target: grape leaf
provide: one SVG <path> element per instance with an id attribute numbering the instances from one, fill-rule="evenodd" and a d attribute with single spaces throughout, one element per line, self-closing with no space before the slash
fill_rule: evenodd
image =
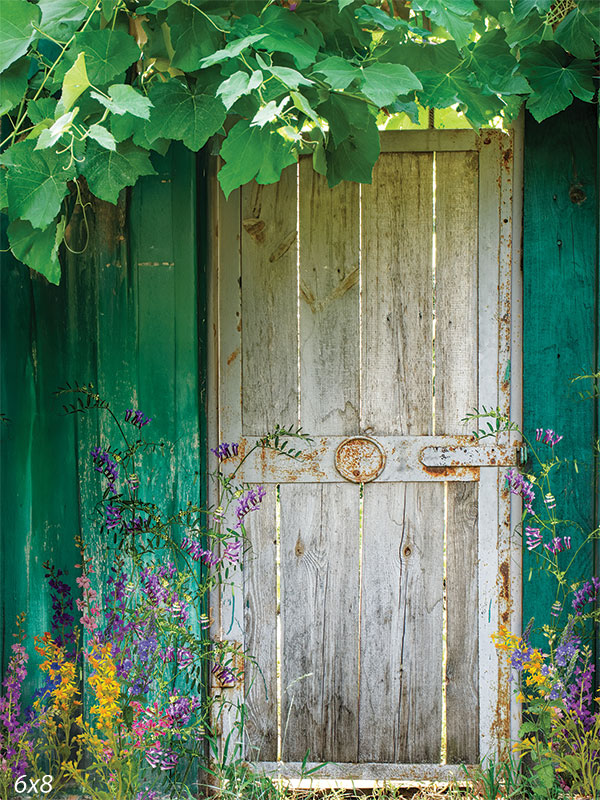
<path id="1" fill-rule="evenodd" d="M 278 33 L 268 35 L 259 42 L 256 49 L 265 50 L 271 50 L 275 52 L 282 52 L 291 55 L 297 67 L 301 70 L 305 69 L 315 61 L 317 50 L 300 37 L 289 37 Z"/>
<path id="2" fill-rule="evenodd" d="M 274 66 L 272 67 L 266 67 L 267 71 L 282 81 L 287 88 L 296 89 L 301 85 L 306 86 L 314 85 L 315 82 L 305 77 L 298 71 L 287 67 Z"/>
<path id="3" fill-rule="evenodd" d="M 400 95 L 404 95 L 413 90 L 421 89 L 422 85 L 420 81 L 408 67 L 402 64 L 378 63 L 363 69 L 362 92 L 379 107 L 386 106 L 391 103 Z"/>
<path id="4" fill-rule="evenodd" d="M 526 48 L 521 57 L 521 64 L 525 75 L 534 90 L 527 102 L 527 107 L 534 117 L 539 122 L 569 106 L 574 96 L 585 101 L 591 101 L 594 96 L 593 70 L 592 63 L 581 60 L 570 60 L 568 55 L 556 44 L 550 42 Z"/>
<path id="5" fill-rule="evenodd" d="M 7 230 L 8 241 L 14 256 L 31 268 L 41 273 L 51 283 L 58 285 L 60 281 L 61 271 L 58 256 L 58 248 L 63 239 L 65 227 L 65 221 L 63 216 L 58 223 L 54 222 L 45 227 L 43 231 L 36 229 L 27 221 L 17 219 L 10 223 Z"/>
<path id="6" fill-rule="evenodd" d="M 515 0 L 514 7 L 514 18 L 516 22 L 520 22 L 526 18 L 530 13 L 531 11 L 536 10 L 541 17 L 548 12 L 554 0 Z"/>
<path id="7" fill-rule="evenodd" d="M 77 34 L 75 50 L 79 52 L 84 51 L 88 77 L 91 84 L 98 85 L 107 84 L 117 75 L 125 70 L 140 57 L 140 51 L 133 37 L 118 29 L 106 28 L 102 30 L 87 30 Z"/>
<path id="8" fill-rule="evenodd" d="M 348 137 L 343 140 L 338 146 L 333 146 L 333 141 L 329 142 L 326 152 L 328 185 L 332 187 L 344 180 L 349 180 L 364 183 L 371 183 L 372 169 L 379 156 L 380 148 L 380 142 L 379 131 L 374 117 L 369 114 L 369 121 L 364 128 L 353 127 Z"/>
<path id="9" fill-rule="evenodd" d="M 108 98 L 94 91 L 90 92 L 90 95 L 113 113 L 117 115 L 123 115 L 127 113 L 147 120 L 150 116 L 150 110 L 153 106 L 152 102 L 145 96 L 129 85 L 123 84 L 114 84 L 108 88 Z"/>
<path id="10" fill-rule="evenodd" d="M 59 104 L 60 108 L 65 111 L 69 111 L 77 99 L 90 85 L 86 69 L 85 56 L 81 51 L 72 67 L 66 73 L 63 80 L 62 92 Z"/>
<path id="11" fill-rule="evenodd" d="M 213 65 L 236 57 L 248 47 L 264 39 L 267 34 L 254 34 L 233 41 L 227 44 L 225 48 L 221 49 L 202 59 L 198 66 L 203 69 Z"/>
<path id="12" fill-rule="evenodd" d="M 35 150 L 35 144 L 31 139 L 14 144 L 0 156 L 0 163 L 8 167 L 7 182 L 9 215 L 12 220 L 19 218 L 30 221 L 35 228 L 43 228 L 51 223 L 58 213 L 63 199 L 68 192 L 67 181 L 74 177 L 74 166 L 67 163 L 65 156 L 60 156 L 52 150 Z"/>
<path id="13" fill-rule="evenodd" d="M 474 26 L 473 20 L 469 19 L 470 15 L 478 9 L 473 0 L 413 0 L 411 7 L 414 11 L 425 11 L 431 20 L 449 32 L 459 48 L 465 47 Z"/>
<path id="14" fill-rule="evenodd" d="M 0 169 L 0 210 L 5 210 L 8 205 L 7 178 L 7 173 L 6 169 Z"/>
<path id="15" fill-rule="evenodd" d="M 328 120 L 334 148 L 351 135 L 353 129 L 358 128 L 365 130 L 371 123 L 372 117 L 366 104 L 359 99 L 342 95 L 331 94 L 327 100 L 318 106 L 318 113 Z"/>
<path id="16" fill-rule="evenodd" d="M 249 87 L 250 75 L 246 72 L 240 70 L 236 72 L 223 82 L 216 90 L 216 95 L 220 97 L 224 105 L 227 110 L 242 96 L 250 92 Z"/>
<path id="17" fill-rule="evenodd" d="M 332 56 L 317 63 L 311 72 L 324 75 L 331 88 L 335 90 L 341 90 L 346 89 L 355 78 L 360 75 L 360 69 L 345 59 L 338 56 Z"/>
<path id="18" fill-rule="evenodd" d="M 78 112 L 78 107 L 62 115 L 49 127 L 42 129 L 35 146 L 35 150 L 40 150 L 52 147 L 58 142 L 63 134 L 69 130 L 75 117 Z"/>
<path id="19" fill-rule="evenodd" d="M 290 99 L 290 97 L 284 97 L 279 104 L 273 100 L 260 108 L 254 116 L 250 123 L 250 127 L 258 126 L 262 128 L 264 125 L 275 120 L 280 116 L 281 112 Z"/>
<path id="20" fill-rule="evenodd" d="M 247 120 L 240 120 L 229 132 L 221 147 L 220 155 L 226 162 L 217 175 L 226 198 L 235 189 L 255 178 L 258 183 L 264 184 L 276 182 L 284 168 L 296 162 L 297 156 L 292 143 L 268 126 L 261 128 L 257 126 L 251 127 Z"/>
<path id="21" fill-rule="evenodd" d="M 103 147 L 112 151 L 116 150 L 116 142 L 111 132 L 104 127 L 98 124 L 92 124 L 88 131 L 88 135 L 99 144 Z"/>
<path id="22" fill-rule="evenodd" d="M 151 113 L 150 119 L 145 126 L 145 131 L 149 141 L 161 138 L 180 140 L 193 151 L 199 150 L 209 138 L 221 128 L 226 118 L 226 111 L 221 100 L 209 94 L 205 94 L 200 91 L 192 91 L 176 80 L 152 86 L 150 97 L 155 107 Z"/>
<path id="23" fill-rule="evenodd" d="M 32 25 L 39 24 L 41 13 L 38 6 L 21 0 L 3 0 L 0 4 L 0 26 L 1 30 L 0 43 L 0 72 L 2 72 L 15 61 L 26 53 L 30 43 L 38 34 Z"/>
<path id="24" fill-rule="evenodd" d="M 132 186 L 140 176 L 157 174 L 149 161 L 149 152 L 135 145 L 130 140 L 118 144 L 115 151 L 107 150 L 99 144 L 93 141 L 88 144 L 85 160 L 80 171 L 87 181 L 91 191 L 98 197 L 111 203 L 116 204 L 121 190 L 127 186 Z"/>
<path id="25" fill-rule="evenodd" d="M 470 46 L 465 52 L 465 66 L 476 74 L 477 81 L 488 93 L 515 94 L 529 93 L 531 88 L 523 76 L 517 73 L 519 65 L 516 59 L 512 54 L 506 42 L 504 33 L 498 29 L 493 29 L 484 33 L 475 44 Z"/>
<path id="26" fill-rule="evenodd" d="M 509 13 L 502 13 L 499 15 L 500 21 L 504 28 L 506 35 L 506 39 L 509 47 L 524 47 L 533 43 L 539 42 L 548 35 L 552 36 L 552 28 L 534 11 L 520 21 L 517 21 L 516 17 Z"/>
<path id="27" fill-rule="evenodd" d="M 582 59 L 595 59 L 595 43 L 600 45 L 600 8 L 595 0 L 579 0 L 578 6 L 568 13 L 554 31 L 554 41 L 559 44 L 567 51 L 576 57 Z"/>
<path id="28" fill-rule="evenodd" d="M 21 100 L 25 94 L 28 84 L 28 75 L 30 64 L 30 58 L 24 57 L 12 63 L 8 69 L 4 71 L 0 80 L 0 116 L 12 110 Z"/>
<path id="29" fill-rule="evenodd" d="M 198 69 L 201 60 L 214 52 L 222 40 L 222 36 L 212 23 L 202 14 L 190 6 L 178 3 L 169 8 L 168 17 L 172 45 L 175 51 L 171 61 L 172 66 L 187 71 L 192 71 Z"/>
<path id="30" fill-rule="evenodd" d="M 60 41 L 66 42 L 80 26 L 82 22 L 90 12 L 90 8 L 80 0 L 39 0 L 38 4 L 41 11 L 41 17 L 40 28 L 47 36 Z"/>
<path id="31" fill-rule="evenodd" d="M 380 8 L 364 5 L 356 13 L 356 17 L 361 23 L 366 24 L 374 25 L 383 30 L 390 31 L 396 30 L 399 28 L 404 29 L 408 29 L 408 23 L 404 20 L 400 18 L 394 18 Z"/>

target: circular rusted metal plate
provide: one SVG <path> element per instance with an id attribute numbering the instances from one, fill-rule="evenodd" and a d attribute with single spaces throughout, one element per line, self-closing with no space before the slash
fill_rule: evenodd
<path id="1" fill-rule="evenodd" d="M 380 475 L 385 466 L 385 452 L 379 443 L 369 437 L 357 436 L 343 441 L 335 451 L 335 466 L 340 475 L 351 482 L 364 483 L 372 481 Z"/>

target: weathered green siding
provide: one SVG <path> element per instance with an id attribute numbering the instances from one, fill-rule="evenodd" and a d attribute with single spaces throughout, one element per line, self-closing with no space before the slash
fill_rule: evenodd
<path id="1" fill-rule="evenodd" d="M 557 504 L 556 513 L 561 518 L 574 520 L 587 534 L 596 524 L 594 445 L 597 437 L 596 400 L 581 400 L 577 393 L 591 384 L 570 383 L 575 376 L 598 371 L 598 214 L 597 135 L 596 106 L 581 103 L 539 125 L 528 114 L 525 132 L 524 197 L 524 425 L 527 436 L 534 441 L 536 427 L 552 428 L 565 437 L 554 450 L 560 458 L 578 461 L 578 475 L 568 466 L 557 473 L 552 485 Z M 538 572 L 535 555 L 524 551 L 523 610 L 524 625 L 533 615 L 537 627 L 551 621 L 550 609 L 555 599 L 555 582 Z M 590 542 L 579 554 L 572 568 L 571 581 L 594 575 L 594 545 Z M 582 540 L 582 533 L 574 528 L 560 533 L 573 535 L 573 550 Z"/>
<path id="2" fill-rule="evenodd" d="M 173 148 L 165 158 L 156 160 L 158 175 L 143 179 L 132 193 L 130 204 L 97 203 L 87 211 L 91 236 L 81 255 L 69 254 L 60 287 L 53 286 L 5 254 L 2 258 L 2 379 L 0 409 L 11 421 L 2 425 L 1 522 L 2 664 L 7 664 L 15 616 L 25 610 L 29 635 L 49 629 L 49 597 L 45 590 L 42 564 L 48 557 L 60 568 L 70 567 L 70 579 L 74 582 L 73 565 L 78 560 L 72 537 L 81 532 L 91 554 L 103 550 L 93 509 L 99 495 L 100 482 L 90 460 L 90 449 L 101 440 L 118 444 L 116 428 L 104 414 L 62 416 L 61 401 L 51 393 L 66 382 L 93 383 L 119 415 L 128 407 L 140 408 L 154 420 L 144 432 L 151 438 L 173 443 L 166 456 L 152 456 L 152 470 L 139 477 L 157 498 L 173 496 L 178 505 L 201 499 L 202 485 L 196 474 L 205 464 L 200 434 L 204 403 L 199 386 L 199 316 L 206 318 L 198 291 L 198 235 L 196 158 L 182 148 Z M 71 221 L 71 248 L 82 249 L 87 241 L 80 212 Z"/>

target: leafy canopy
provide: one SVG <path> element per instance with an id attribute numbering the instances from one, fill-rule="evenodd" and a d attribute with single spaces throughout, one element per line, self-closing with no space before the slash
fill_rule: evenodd
<path id="1" fill-rule="evenodd" d="M 391 115 L 408 114 L 414 122 L 420 108 L 457 108 L 476 129 L 499 117 L 509 125 L 524 103 L 538 122 L 565 109 L 575 98 L 593 102 L 600 32 L 597 0 L 261 0 L 51 0 L 2 0 L 0 7 L 0 110 L 5 116 L 0 161 L 0 207 L 9 214 L 8 242 L 15 256 L 56 284 L 60 278 L 58 251 L 83 179 L 95 196 L 115 204 L 121 190 L 154 171 L 150 152 L 164 153 L 174 139 L 196 152 L 214 136 L 224 163 L 218 177 L 226 195 L 250 180 L 271 184 L 302 154 L 312 155 L 314 166 L 333 186 L 344 180 L 368 182 L 379 151 L 378 125 Z"/>

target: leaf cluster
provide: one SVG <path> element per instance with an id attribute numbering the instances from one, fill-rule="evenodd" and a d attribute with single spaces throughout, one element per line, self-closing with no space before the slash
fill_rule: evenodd
<path id="1" fill-rule="evenodd" d="M 600 32 L 597 0 L 398 0 L 383 3 L 377 0 L 238 0 L 234 4 L 212 0 L 3 0 L 1 10 L 0 72 L 2 76 L 0 112 L 5 114 L 0 173 L 0 208 L 9 215 L 8 243 L 15 256 L 56 284 L 60 279 L 59 249 L 65 238 L 71 197 L 86 210 L 80 194 L 84 181 L 96 198 L 115 204 L 121 190 L 154 173 L 151 152 L 165 153 L 173 140 L 196 152 L 213 137 L 223 163 L 218 176 L 225 195 L 254 178 L 260 184 L 272 183 L 302 155 L 311 156 L 315 170 L 326 176 L 330 187 L 344 180 L 368 182 L 380 149 L 378 125 L 386 116 L 403 113 L 417 120 L 419 107 L 459 109 L 475 129 L 499 118 L 510 124 L 524 103 L 538 122 L 565 109 L 575 97 L 590 103 L 595 95 L 594 79 Z"/>

